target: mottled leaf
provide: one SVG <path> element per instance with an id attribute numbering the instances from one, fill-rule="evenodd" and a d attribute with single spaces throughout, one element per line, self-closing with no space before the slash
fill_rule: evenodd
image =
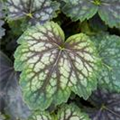
<path id="1" fill-rule="evenodd" d="M 0 0 L 0 39 L 3 38 L 1 37 L 5 35 L 5 29 L 3 28 L 2 27 L 4 23 L 5 22 L 1 19 L 4 17 L 3 10 L 3 4 Z"/>
<path id="2" fill-rule="evenodd" d="M 105 23 L 109 25 L 111 27 L 115 27 L 113 26 L 120 28 L 120 0 L 101 0 L 102 2 L 100 7 L 98 13 L 103 21 L 105 21 Z"/>
<path id="3" fill-rule="evenodd" d="M 56 15 L 55 11 L 59 9 L 59 4 L 56 2 L 52 2 L 52 0 L 7 0 L 7 5 L 9 13 L 8 14 L 8 20 L 14 20 L 19 19 L 24 17 L 28 17 L 26 18 L 30 20 L 28 21 L 33 24 L 38 23 L 38 22 L 42 24 L 56 16 Z"/>
<path id="4" fill-rule="evenodd" d="M 53 119 L 52 119 L 51 115 L 47 112 L 42 112 L 38 111 L 34 113 L 33 114 L 29 119 L 30 120 L 55 120 Z"/>
<path id="5" fill-rule="evenodd" d="M 98 67 L 100 62 L 98 57 L 96 53 L 96 50 L 93 43 L 90 41 L 89 37 L 84 34 L 80 34 L 74 35 L 69 38 L 65 41 L 64 33 L 61 29 L 57 24 L 53 22 L 48 22 L 50 23 L 47 23 L 43 26 L 39 25 L 39 24 L 29 29 L 22 35 L 18 41 L 19 44 L 21 44 L 17 49 L 15 53 L 15 69 L 18 71 L 22 71 L 20 83 L 23 89 L 25 99 L 30 106 L 30 107 L 34 108 L 45 109 L 53 102 L 55 104 L 59 104 L 63 102 L 66 102 L 68 98 L 70 95 L 71 91 L 73 91 L 81 97 L 85 99 L 87 99 L 91 93 L 91 91 L 95 89 L 97 81 L 96 80 L 96 73 L 98 73 Z"/>
<path id="6" fill-rule="evenodd" d="M 30 113 L 29 109 L 28 108 L 25 104 L 22 98 L 21 90 L 18 84 L 19 75 L 14 70 L 13 65 L 9 58 L 3 53 L 0 50 L 0 93 L 2 93 L 0 97 L 2 97 L 4 101 L 5 105 L 4 108 L 7 114 L 9 114 L 12 119 L 19 118 L 27 118 Z"/>
<path id="7" fill-rule="evenodd" d="M 82 21 L 86 19 L 88 19 L 92 17 L 98 12 L 98 13 L 103 21 L 111 27 L 115 27 L 113 26 L 120 28 L 120 0 L 64 0 L 66 4 L 65 5 L 63 8 L 63 12 L 68 16 L 72 18 L 72 20 L 77 21 L 75 20 L 80 20 Z"/>
<path id="8" fill-rule="evenodd" d="M 95 108 L 91 108 L 91 109 L 86 108 L 87 113 L 89 114 L 91 119 L 94 120 L 120 120 L 120 94 L 114 93 L 114 92 L 112 93 L 104 89 L 101 90 L 99 89 L 91 96 L 90 100 L 95 106 Z"/>
<path id="9" fill-rule="evenodd" d="M 50 115 L 49 113 L 45 112 L 37 112 L 33 115 L 32 119 L 29 120 L 90 120 L 87 114 L 86 114 L 82 112 L 81 111 L 77 106 L 73 104 L 68 105 L 64 104 L 66 105 L 62 105 L 60 109 L 58 109 L 58 112 L 54 115 Z"/>
<path id="10" fill-rule="evenodd" d="M 73 21 L 79 20 L 84 21 L 86 19 L 88 19 L 94 16 L 98 10 L 98 6 L 97 6 L 91 2 L 93 1 L 91 0 L 64 0 L 66 4 L 65 5 L 64 7 L 63 5 L 63 9 L 62 9 L 64 13 L 68 16 L 72 18 Z"/>
<path id="11" fill-rule="evenodd" d="M 101 74 L 99 76 L 99 85 L 102 87 L 104 87 L 112 91 L 116 91 L 120 92 L 120 78 L 119 80 L 120 72 L 120 37 L 114 35 L 110 35 L 105 33 L 102 33 L 92 39 L 96 40 L 96 45 L 97 43 L 98 50 L 103 62 L 103 69 L 101 70 Z"/>
<path id="12" fill-rule="evenodd" d="M 63 105 L 59 111 L 58 112 L 58 118 L 57 116 L 58 120 L 90 120 L 87 115 L 87 114 L 84 113 L 80 111 L 80 110 L 76 105 L 72 104 L 70 105 Z"/>

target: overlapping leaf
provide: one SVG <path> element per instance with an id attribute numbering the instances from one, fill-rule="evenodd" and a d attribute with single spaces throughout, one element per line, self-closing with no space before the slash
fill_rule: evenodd
<path id="1" fill-rule="evenodd" d="M 69 105 L 65 105 L 61 106 L 62 107 L 58 110 L 57 115 L 53 115 L 55 116 L 48 114 L 50 113 L 45 112 L 47 113 L 43 112 L 45 113 L 41 112 L 40 114 L 40 112 L 36 113 L 36 116 L 35 114 L 31 120 L 90 120 L 88 116 L 86 116 L 88 115 L 82 112 L 81 111 L 76 105 L 72 104 Z"/>
<path id="2" fill-rule="evenodd" d="M 84 21 L 82 20 L 88 19 L 92 17 L 98 12 L 98 13 L 103 21 L 111 27 L 115 26 L 120 28 L 120 0 L 64 0 L 66 4 L 63 8 L 63 12 L 67 15 L 71 17 L 73 21 L 79 20 Z"/>
<path id="3" fill-rule="evenodd" d="M 28 18 L 30 23 L 34 24 L 39 22 L 40 23 L 42 24 L 46 22 L 47 21 L 48 21 L 54 17 L 55 17 L 56 14 L 55 11 L 58 10 L 59 6 L 60 5 L 56 2 L 52 2 L 52 0 L 7 0 L 7 6 L 9 10 L 8 16 L 8 20 L 12 20 L 19 19 L 25 17 L 27 17 Z"/>
<path id="4" fill-rule="evenodd" d="M 120 94 L 112 93 L 104 89 L 102 90 L 99 89 L 95 92 L 94 93 L 90 99 L 90 100 L 95 106 L 95 108 L 91 108 L 91 109 L 86 108 L 86 110 L 89 114 L 92 120 L 120 120 Z"/>
<path id="5" fill-rule="evenodd" d="M 116 91 L 120 92 L 120 76 L 119 78 L 120 74 L 120 37 L 114 35 L 110 35 L 105 33 L 99 35 L 97 35 L 99 36 L 92 38 L 96 40 L 96 39 L 99 41 L 96 41 L 98 49 L 99 49 L 99 53 L 102 58 L 103 62 L 103 69 L 100 71 L 102 71 L 99 77 L 99 83 L 101 87 L 104 87 L 112 91 Z"/>
<path id="6" fill-rule="evenodd" d="M 2 100 L 3 100 L 5 104 L 4 109 L 7 113 L 8 114 L 10 115 L 12 119 L 23 118 L 23 119 L 28 117 L 30 113 L 29 109 L 28 108 L 25 104 L 22 98 L 21 91 L 20 87 L 18 85 L 18 81 L 19 77 L 18 73 L 15 72 L 13 66 L 12 62 L 10 60 L 5 54 L 0 51 L 0 91 L 1 95 L 0 96 L 0 100 Z M 3 101 L 0 101 L 1 102 Z"/>
<path id="7" fill-rule="evenodd" d="M 0 0 L 0 39 L 3 38 L 1 37 L 5 35 L 5 29 L 2 28 L 2 27 L 4 23 L 5 22 L 1 19 L 4 17 L 3 10 L 3 4 Z"/>
<path id="8" fill-rule="evenodd" d="M 73 91 L 77 94 L 85 99 L 87 99 L 91 93 L 91 91 L 95 89 L 97 81 L 96 80 L 96 73 L 98 73 L 99 59 L 96 53 L 96 50 L 93 44 L 90 40 L 89 37 L 84 34 L 80 34 L 74 35 L 69 38 L 65 42 L 64 34 L 60 27 L 55 23 L 54 22 L 50 22 L 43 25 L 45 26 L 37 25 L 29 29 L 22 35 L 18 41 L 19 44 L 21 44 L 17 49 L 15 53 L 15 69 L 19 71 L 22 71 L 21 78 L 20 82 L 23 89 L 24 95 L 25 98 L 29 105 L 34 108 L 45 109 L 53 102 L 55 105 L 64 102 L 66 102 L 68 98 L 70 95 L 71 91 Z"/>

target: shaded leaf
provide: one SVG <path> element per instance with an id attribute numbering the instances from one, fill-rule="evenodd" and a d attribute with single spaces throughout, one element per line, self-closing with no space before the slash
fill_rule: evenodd
<path id="1" fill-rule="evenodd" d="M 120 94 L 114 93 L 114 92 L 112 93 L 104 89 L 100 90 L 99 88 L 91 97 L 90 100 L 95 106 L 95 108 L 91 108 L 91 109 L 86 108 L 86 110 L 89 114 L 92 120 L 120 120 Z"/>
<path id="2" fill-rule="evenodd" d="M 7 6 L 9 11 L 8 16 L 8 20 L 14 20 L 19 19 L 25 17 L 27 17 L 29 19 L 29 23 L 30 23 L 34 24 L 39 22 L 40 23 L 42 24 L 56 16 L 56 15 L 55 11 L 59 9 L 59 4 L 56 2 L 52 2 L 52 0 L 7 0 Z"/>
<path id="3" fill-rule="evenodd" d="M 114 35 L 110 35 L 105 33 L 101 33 L 103 34 L 100 34 L 95 37 L 93 37 L 94 40 L 98 40 L 96 42 L 100 56 L 101 56 L 103 63 L 103 70 L 102 68 L 101 73 L 99 77 L 99 87 L 100 85 L 102 89 L 104 87 L 112 91 L 115 91 L 120 92 L 120 78 L 119 80 L 120 72 L 120 37 Z"/>
<path id="4" fill-rule="evenodd" d="M 19 118 L 23 118 L 23 119 L 28 117 L 30 113 L 29 109 L 28 108 L 25 104 L 22 98 L 22 95 L 21 90 L 18 84 L 19 76 L 19 74 L 14 71 L 13 65 L 9 58 L 3 53 L 0 50 L 0 64 L 1 62 L 0 71 L 0 91 L 2 94 L 0 97 L 2 97 L 2 100 L 3 98 L 5 104 L 4 108 L 7 113 L 8 114 L 10 115 L 12 119 Z"/>
<path id="5" fill-rule="evenodd" d="M 20 83 L 23 89 L 25 99 L 30 106 L 31 107 L 37 109 L 45 109 L 49 107 L 52 102 L 55 104 L 61 104 L 62 102 L 66 102 L 70 95 L 71 91 L 73 91 L 81 97 L 85 99 L 87 99 L 91 93 L 96 87 L 97 82 L 96 79 L 96 73 L 98 73 L 98 67 L 100 62 L 98 57 L 96 53 L 96 50 L 93 43 L 90 41 L 89 37 L 84 34 L 77 34 L 72 36 L 65 41 L 64 33 L 61 29 L 57 24 L 53 22 L 48 22 L 50 23 L 47 23 L 43 26 L 39 25 L 39 24 L 34 27 L 32 27 L 25 32 L 20 38 L 18 41 L 19 44 L 21 44 L 17 49 L 15 53 L 15 69 L 18 71 L 22 71 Z"/>
<path id="6" fill-rule="evenodd" d="M 113 26 L 120 28 L 120 0 L 64 0 L 66 4 L 65 5 L 63 8 L 63 12 L 68 16 L 72 18 L 73 21 L 74 19 L 74 21 L 78 20 L 85 21 L 83 20 L 88 19 L 92 17 L 98 12 L 98 13 L 103 21 L 111 27 L 115 27 Z"/>

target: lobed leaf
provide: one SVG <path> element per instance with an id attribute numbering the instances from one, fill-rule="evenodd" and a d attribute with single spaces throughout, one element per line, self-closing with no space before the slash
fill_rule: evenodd
<path id="1" fill-rule="evenodd" d="M 63 11 L 67 16 L 71 17 L 73 21 L 75 21 L 79 20 L 84 21 L 85 19 L 89 19 L 95 15 L 98 10 L 98 6 L 94 5 L 92 2 L 92 0 L 63 0 L 65 1 L 65 5 L 62 10 L 63 10 Z"/>
<path id="2" fill-rule="evenodd" d="M 29 29 L 19 38 L 18 42 L 20 45 L 17 49 L 14 56 L 15 56 L 15 62 L 14 66 L 17 71 L 22 71 L 20 83 L 23 89 L 23 91 L 25 99 L 30 106 L 31 108 L 40 109 L 44 110 L 45 109 L 49 107 L 51 103 L 54 103 L 55 105 L 60 104 L 67 101 L 70 95 L 71 91 L 73 91 L 81 97 L 85 99 L 87 99 L 93 90 L 96 89 L 97 82 L 96 80 L 96 76 L 98 72 L 98 67 L 100 62 L 99 59 L 98 55 L 96 54 L 96 50 L 93 44 L 90 40 L 89 37 L 84 34 L 80 34 L 74 35 L 69 38 L 65 41 L 64 33 L 61 29 L 56 23 L 52 22 L 48 22 L 43 26 L 39 25 L 39 24 Z"/>
<path id="3" fill-rule="evenodd" d="M 101 34 L 97 35 L 99 36 L 93 38 L 94 40 L 97 39 L 96 43 L 98 48 L 98 50 L 103 62 L 103 67 L 101 71 L 101 74 L 99 76 L 99 87 L 100 85 L 102 89 L 103 87 L 112 91 L 115 91 L 120 92 L 120 82 L 119 78 L 120 74 L 120 37 L 113 35 L 111 35 L 104 33 Z"/>
<path id="4" fill-rule="evenodd" d="M 119 94 L 112 92 L 112 93 L 104 89 L 100 90 L 102 89 L 98 89 L 97 91 L 93 93 L 94 94 L 90 97 L 90 101 L 94 104 L 92 105 L 95 105 L 95 108 L 89 108 L 91 109 L 86 108 L 86 110 L 92 120 L 119 120 L 120 118 L 120 94 Z"/>
<path id="5" fill-rule="evenodd" d="M 59 9 L 59 4 L 56 2 L 52 2 L 52 0 L 7 0 L 7 5 L 9 13 L 8 14 L 8 20 L 14 20 L 19 19 L 25 17 L 28 19 L 29 19 L 29 23 L 31 24 L 35 24 L 38 23 L 42 24 L 56 16 L 56 15 L 55 11 Z"/>
<path id="6" fill-rule="evenodd" d="M 66 105 L 60 106 L 62 107 L 58 110 L 57 115 L 55 114 L 54 116 L 49 114 L 50 113 L 44 112 L 39 112 L 35 113 L 32 119 L 30 120 L 90 120 L 87 115 L 88 114 L 86 114 L 82 112 L 81 111 L 76 105 L 72 104 L 68 105 Z"/>
<path id="7" fill-rule="evenodd" d="M 79 20 L 84 21 L 86 19 L 90 19 L 92 17 L 98 12 L 99 15 L 104 22 L 111 27 L 115 27 L 113 26 L 120 28 L 120 0 L 64 0 L 65 2 L 65 6 L 63 7 L 63 11 L 67 16 L 71 17 L 73 21 Z"/>
<path id="8" fill-rule="evenodd" d="M 19 118 L 24 119 L 28 117 L 30 113 L 29 109 L 28 108 L 24 102 L 22 96 L 21 90 L 19 85 L 18 84 L 19 77 L 18 73 L 15 72 L 13 66 L 12 62 L 11 61 L 4 53 L 0 51 L 0 65 L 1 63 L 0 68 L 0 102 L 1 104 L 5 103 L 5 105 L 4 106 L 0 106 L 0 107 L 5 107 L 3 109 L 6 111 L 6 114 L 9 114 L 11 118 L 11 119 L 15 119 Z M 1 110 L 2 108 L 0 108 Z"/>

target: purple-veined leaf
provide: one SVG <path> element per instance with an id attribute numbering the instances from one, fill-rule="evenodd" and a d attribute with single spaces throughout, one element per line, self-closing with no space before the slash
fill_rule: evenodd
<path id="1" fill-rule="evenodd" d="M 33 113 L 35 114 L 31 116 L 33 117 L 29 120 L 90 120 L 88 116 L 88 115 L 83 112 L 81 112 L 81 110 L 74 104 L 69 104 L 71 105 L 64 104 L 66 105 L 62 105 L 56 114 L 52 115 L 51 115 L 47 112 L 38 112 L 40 111 Z"/>
<path id="2" fill-rule="evenodd" d="M 29 20 L 30 25 L 31 23 L 33 24 L 40 23 L 42 24 L 56 16 L 56 15 L 55 11 L 59 9 L 59 4 L 56 2 L 51 1 L 53 0 L 7 0 L 8 13 L 8 20 L 14 20 L 19 19 L 25 17 L 27 17 Z"/>
<path id="3" fill-rule="evenodd" d="M 58 120 L 90 120 L 88 116 L 88 115 L 83 112 L 81 112 L 81 111 L 76 105 L 72 104 L 68 105 L 64 105 L 60 107 L 62 108 L 59 110 L 58 111 L 58 115 L 57 116 Z"/>
<path id="4" fill-rule="evenodd" d="M 120 0 L 62 0 L 66 3 L 65 4 L 62 10 L 63 10 L 63 11 L 67 16 L 71 17 L 73 21 L 79 20 L 84 21 L 86 19 L 90 19 L 92 17 L 98 12 L 99 15 L 104 22 L 111 27 L 115 27 L 113 26 L 120 28 Z"/>
<path id="5" fill-rule="evenodd" d="M 19 84 L 18 86 L 19 75 L 18 73 L 14 71 L 13 64 L 9 58 L 2 52 L 0 50 L 0 90 L 1 96 L 0 100 L 3 100 L 5 104 L 5 106 L 3 106 L 5 111 L 6 111 L 6 114 L 11 115 L 9 116 L 13 119 L 21 118 L 24 119 L 28 117 L 30 113 L 30 111 L 26 105 L 25 104 L 23 100 L 21 90 Z"/>
<path id="6" fill-rule="evenodd" d="M 22 71 L 20 83 L 23 89 L 24 97 L 27 102 L 31 108 L 38 109 L 45 109 L 49 107 L 52 102 L 56 105 L 67 101 L 70 95 L 71 91 L 73 91 L 81 97 L 85 99 L 87 99 L 93 90 L 96 89 L 97 82 L 96 80 L 96 76 L 99 70 L 99 65 L 100 61 L 98 56 L 96 53 L 96 49 L 94 45 L 90 40 L 89 37 L 84 34 L 77 34 L 70 37 L 65 41 L 65 39 L 64 34 L 60 27 L 56 23 L 52 22 L 49 22 L 44 25 L 43 26 L 38 24 L 34 26 L 29 29 L 19 38 L 18 43 L 21 44 L 17 49 L 14 56 L 15 56 L 15 61 L 14 65 L 16 70 L 18 71 Z"/>
<path id="7" fill-rule="evenodd" d="M 98 89 L 98 90 L 94 92 L 92 96 L 90 98 L 91 104 L 92 102 L 95 107 L 96 108 L 86 108 L 86 110 L 92 120 L 120 120 L 120 94 L 119 94 L 112 92 L 112 93 L 107 90 L 104 89 L 100 90 L 102 89 Z"/>

